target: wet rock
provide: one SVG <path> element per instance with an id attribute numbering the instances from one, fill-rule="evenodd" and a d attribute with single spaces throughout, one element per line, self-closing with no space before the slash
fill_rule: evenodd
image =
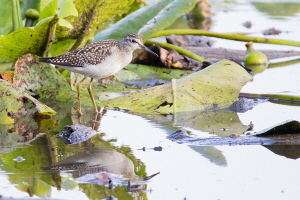
<path id="1" fill-rule="evenodd" d="M 278 29 L 275 29 L 274 27 L 269 29 L 268 29 L 264 31 L 263 30 L 263 35 L 278 35 L 282 33 L 282 31 Z"/>
<path id="2" fill-rule="evenodd" d="M 243 113 L 249 110 L 252 110 L 254 107 L 255 106 L 260 103 L 267 102 L 267 100 L 253 99 L 248 99 L 243 97 L 241 98 L 240 98 L 230 106 L 226 109 L 236 112 Z"/>
<path id="3" fill-rule="evenodd" d="M 96 134 L 96 131 L 89 127 L 83 125 L 77 124 L 69 126 L 65 126 L 63 130 L 60 135 L 61 138 L 63 138 L 65 143 L 68 144 L 75 144 L 83 142 L 92 137 Z"/>
<path id="4" fill-rule="evenodd" d="M 251 21 L 247 21 L 242 24 L 242 25 L 247 28 L 251 28 L 252 26 L 252 22 Z"/>

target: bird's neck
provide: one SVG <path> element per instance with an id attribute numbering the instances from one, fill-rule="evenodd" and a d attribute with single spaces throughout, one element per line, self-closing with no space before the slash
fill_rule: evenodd
<path id="1" fill-rule="evenodd" d="M 135 50 L 130 44 L 129 46 L 125 39 L 123 39 L 119 41 L 119 44 L 121 48 L 131 53 Z"/>

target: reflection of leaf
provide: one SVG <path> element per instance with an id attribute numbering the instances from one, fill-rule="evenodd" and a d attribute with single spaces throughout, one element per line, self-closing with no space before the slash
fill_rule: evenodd
<path id="1" fill-rule="evenodd" d="M 214 134 L 220 136 L 229 136 L 234 133 L 237 135 L 242 135 L 249 128 L 247 125 L 243 125 L 240 120 L 236 112 L 230 111 L 223 109 L 219 109 L 221 110 L 210 111 L 198 112 L 200 111 L 188 112 L 178 112 L 174 114 L 174 125 L 188 127 L 205 132 L 209 132 L 210 134 Z"/>
<path id="2" fill-rule="evenodd" d="M 287 134 L 285 135 L 292 134 L 300 134 L 300 122 L 294 120 L 290 120 L 277 124 L 264 130 L 258 131 L 260 132 L 255 133 L 256 136 L 265 136 L 276 135 L 280 135 Z M 292 139 L 291 137 L 290 139 Z"/>
<path id="3" fill-rule="evenodd" d="M 43 166 L 48 166 L 50 161 L 49 156 L 49 149 L 48 145 L 40 146 L 37 148 L 36 144 L 45 144 L 45 138 L 38 138 L 25 148 L 18 148 L 14 151 L 1 155 L 1 159 L 5 164 L 5 168 L 3 167 L 0 169 L 10 173 L 9 178 L 10 182 L 18 185 L 18 189 L 28 192 L 30 196 L 37 195 L 41 197 L 50 197 L 51 191 L 51 187 L 44 182 L 39 179 L 43 174 L 40 168 Z M 25 160 L 21 162 L 17 162 L 13 160 L 19 156 L 22 156 Z M 51 177 L 51 174 L 47 175 Z"/>
<path id="4" fill-rule="evenodd" d="M 278 155 L 285 156 L 283 157 L 294 159 L 298 159 L 300 156 L 300 151 L 299 144 L 293 145 L 287 144 L 289 145 L 273 145 L 263 146 L 268 149 L 274 153 Z"/>
<path id="5" fill-rule="evenodd" d="M 23 140 L 22 139 L 22 136 L 14 132 L 12 133 L 6 134 L 2 134 L 4 132 L 3 130 L 11 128 L 13 128 L 12 126 L 5 128 L 4 129 L 2 124 L 0 127 L 2 133 L 0 134 L 0 146 L 1 146 L 0 150 L 0 154 L 9 153 L 7 152 L 14 151 L 15 149 L 15 147 L 19 145 L 19 141 Z"/>
<path id="6" fill-rule="evenodd" d="M 148 113 L 154 112 L 155 113 L 171 113 L 176 112 L 197 110 L 214 109 L 219 109 L 227 107 L 237 100 L 239 92 L 244 84 L 252 78 L 240 65 L 228 60 L 223 60 L 208 67 L 200 71 L 180 79 L 172 79 L 172 84 L 168 84 L 155 87 L 140 91 L 127 95 L 103 101 L 103 103 L 109 106 L 125 108 L 130 109 L 134 111 Z"/>
<path id="7" fill-rule="evenodd" d="M 294 2 L 285 1 L 273 3 L 265 1 L 260 1 L 262 2 L 251 2 L 256 8 L 258 10 L 263 13 L 265 13 L 270 16 L 276 16 L 274 17 L 285 16 L 297 16 L 297 15 L 300 11 L 300 6 L 299 2 L 296 1 Z"/>
<path id="8" fill-rule="evenodd" d="M 227 161 L 225 157 L 221 151 L 215 147 L 213 146 L 190 146 L 192 145 L 188 146 L 194 150 L 199 153 L 206 158 L 211 162 L 217 165 L 226 167 L 227 165 Z"/>

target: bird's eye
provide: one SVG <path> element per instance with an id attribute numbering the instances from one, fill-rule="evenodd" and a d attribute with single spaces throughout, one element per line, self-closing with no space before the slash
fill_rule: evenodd
<path id="1" fill-rule="evenodd" d="M 136 43 L 136 41 L 135 40 L 131 40 L 132 43 Z"/>

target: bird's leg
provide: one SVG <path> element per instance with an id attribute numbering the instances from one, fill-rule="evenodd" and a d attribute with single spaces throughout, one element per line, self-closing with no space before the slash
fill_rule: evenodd
<path id="1" fill-rule="evenodd" d="M 79 116 L 83 115 L 81 111 L 81 107 L 80 96 L 80 86 L 88 76 L 87 75 L 85 76 L 84 77 L 76 86 L 77 92 L 78 103 L 78 107 L 77 112 Z"/>
<path id="2" fill-rule="evenodd" d="M 97 114 L 98 112 L 97 105 L 96 105 L 92 91 L 92 87 L 93 79 L 92 77 L 91 80 L 88 86 L 88 91 L 93 104 L 94 110 Z"/>

